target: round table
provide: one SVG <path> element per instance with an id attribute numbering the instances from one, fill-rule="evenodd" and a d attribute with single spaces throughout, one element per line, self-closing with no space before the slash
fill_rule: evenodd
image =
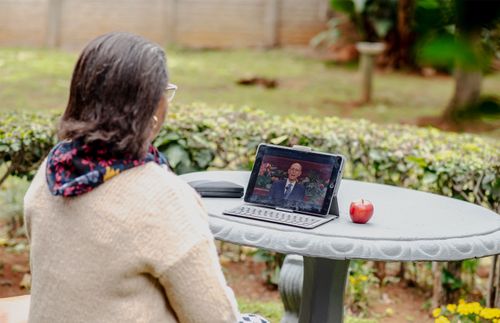
<path id="1" fill-rule="evenodd" d="M 237 244 L 257 247 L 290 255 L 304 255 L 303 287 L 301 296 L 299 322 L 341 322 L 343 317 L 343 297 L 350 259 L 393 261 L 447 261 L 483 257 L 500 253 L 500 216 L 492 211 L 474 204 L 434 194 L 391 186 L 351 180 L 342 180 L 338 194 L 340 217 L 314 229 L 305 229 L 255 220 L 223 215 L 223 211 L 244 203 L 243 198 L 203 198 L 210 217 L 210 228 L 217 239 Z M 239 171 L 210 171 L 186 174 L 181 176 L 187 182 L 197 180 L 221 180 L 230 181 L 246 187 L 251 172 Z M 350 201 L 362 198 L 372 201 L 375 211 L 373 217 L 367 224 L 356 224 L 351 222 L 348 212 Z"/>

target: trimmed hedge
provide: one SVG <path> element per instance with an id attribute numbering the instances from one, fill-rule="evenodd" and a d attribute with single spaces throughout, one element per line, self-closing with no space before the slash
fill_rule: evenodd
<path id="1" fill-rule="evenodd" d="M 229 107 L 211 109 L 200 103 L 188 106 L 174 107 L 169 113 L 168 120 L 155 142 L 156 146 L 167 155 L 171 165 L 177 173 L 208 169 L 251 169 L 257 145 L 262 142 L 284 145 L 299 144 L 309 146 L 320 151 L 334 152 L 344 154 L 348 161 L 344 177 L 405 187 L 432 192 L 465 200 L 484 206 L 500 212 L 500 143 L 473 135 L 446 133 L 434 129 L 397 125 L 377 125 L 364 120 L 352 120 L 330 117 L 321 119 L 304 116 L 278 117 L 246 108 L 236 109 Z M 31 176 L 33 171 L 55 142 L 54 133 L 55 115 L 22 114 L 5 114 L 0 121 L 0 164 L 11 161 L 12 174 L 18 176 Z"/>
<path id="2" fill-rule="evenodd" d="M 6 174 L 22 177 L 31 177 L 39 164 L 56 142 L 55 133 L 55 126 L 57 118 L 54 114 L 48 115 L 29 113 L 21 112 L 23 113 L 4 113 L 0 114 L 0 166 L 7 163 L 8 165 L 7 171 L 4 176 L 0 175 L 3 180 Z"/>

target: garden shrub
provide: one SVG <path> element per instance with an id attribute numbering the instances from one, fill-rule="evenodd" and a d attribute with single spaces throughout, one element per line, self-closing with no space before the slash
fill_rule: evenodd
<path id="1" fill-rule="evenodd" d="M 361 260 L 351 260 L 350 265 L 349 274 L 348 278 L 349 284 L 347 285 L 346 302 L 349 306 L 348 308 L 351 313 L 358 315 L 362 315 L 368 313 L 370 301 L 370 291 L 374 290 L 374 287 L 379 286 L 380 282 L 378 278 L 374 274 L 374 268 L 365 265 L 365 261 Z"/>
<path id="2" fill-rule="evenodd" d="M 11 175 L 31 178 L 39 164 L 56 142 L 55 133 L 56 115 L 50 114 L 24 113 L 26 112 L 14 113 L 2 113 L 0 120 L 0 166 L 4 166 L 6 172 L 0 175 L 0 184 L 3 180 L 5 175 Z"/>
<path id="3" fill-rule="evenodd" d="M 167 156 L 174 171 L 178 173 L 209 169 L 250 169 L 259 143 L 264 142 L 282 145 L 304 145 L 320 151 L 340 153 L 346 156 L 347 162 L 344 177 L 354 179 L 393 185 L 432 192 L 469 201 L 500 212 L 500 144 L 491 140 L 468 134 L 458 134 L 442 132 L 431 128 L 419 128 L 403 125 L 378 125 L 365 120 L 352 120 L 333 117 L 317 118 L 306 116 L 274 116 L 247 108 L 236 109 L 231 107 L 210 108 L 200 103 L 187 106 L 174 106 L 169 113 L 168 120 L 154 143 Z M 55 142 L 55 129 L 56 116 L 24 113 L 16 114 L 3 114 L 0 123 L 0 164 L 8 163 L 11 175 L 31 177 L 37 166 Z"/>

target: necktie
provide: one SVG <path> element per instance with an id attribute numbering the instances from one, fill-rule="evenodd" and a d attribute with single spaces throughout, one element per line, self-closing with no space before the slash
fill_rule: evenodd
<path id="1" fill-rule="evenodd" d="M 284 196 L 285 199 L 289 199 L 288 198 L 291 192 L 292 188 L 292 184 L 288 184 L 285 189 Z"/>

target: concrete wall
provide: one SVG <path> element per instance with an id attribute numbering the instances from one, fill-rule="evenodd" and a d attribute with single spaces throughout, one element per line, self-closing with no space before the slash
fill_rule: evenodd
<path id="1" fill-rule="evenodd" d="M 191 47 L 227 48 L 234 47 L 263 47 L 279 45 L 292 45 L 307 44 L 311 37 L 326 27 L 328 0 L 0 0 L 0 46 L 25 46 L 48 47 L 79 48 L 96 36 L 106 32 L 117 30 L 135 32 L 163 45 L 174 43 Z"/>
<path id="2" fill-rule="evenodd" d="M 48 11 L 47 0 L 0 0 L 0 45 L 40 46 L 45 45 L 45 36 L 47 33 L 47 19 Z"/>

